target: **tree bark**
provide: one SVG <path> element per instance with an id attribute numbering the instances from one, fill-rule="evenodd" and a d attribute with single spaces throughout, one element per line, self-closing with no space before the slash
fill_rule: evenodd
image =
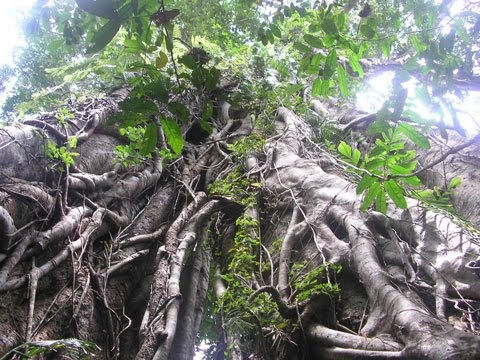
<path id="1" fill-rule="evenodd" d="M 94 106 L 66 128 L 48 119 L 0 130 L 0 291 L 0 355 L 18 346 L 24 350 L 30 346 L 52 344 L 51 340 L 73 338 L 95 342 L 97 357 L 109 359 L 193 359 L 199 329 L 210 321 L 216 325 L 217 338 L 209 337 L 210 345 L 217 344 L 216 359 L 222 359 L 226 350 L 231 358 L 303 358 L 352 359 L 371 358 L 474 359 L 480 357 L 480 341 L 476 306 L 480 300 L 479 251 L 474 228 L 466 230 L 464 221 L 456 224 L 448 214 L 436 212 L 411 199 L 405 211 L 388 204 L 388 214 L 359 211 L 361 200 L 340 162 L 312 141 L 312 129 L 291 111 L 280 107 L 275 124 L 277 133 L 266 142 L 263 153 L 248 151 L 239 159 L 228 145 L 249 136 L 254 129 L 250 117 L 234 119 L 227 103 L 220 104 L 214 133 L 195 144 L 186 144 L 183 155 L 166 168 L 160 159 L 146 160 L 143 164 L 127 169 L 114 163 L 113 148 L 120 140 L 99 130 L 127 93 L 122 92 L 104 101 L 93 101 Z M 460 170 L 470 175 L 455 198 L 455 205 L 475 226 L 479 224 L 474 207 L 474 174 L 478 165 L 473 151 L 468 149 L 441 163 L 447 180 Z M 43 152 L 47 139 L 61 145 L 72 134 L 82 142 L 75 165 L 62 172 Z M 213 194 L 211 184 L 233 172 L 249 184 L 239 193 Z M 250 265 L 240 263 L 247 273 L 231 273 L 232 264 L 243 250 Z M 204 309 L 207 300 L 217 302 L 215 315 Z M 228 310 L 228 301 L 238 301 L 239 311 Z M 422 154 L 425 165 L 431 162 L 432 154 Z M 70 346 L 79 349 L 81 343 L 70 341 Z M 248 221 L 247 231 L 237 219 Z M 212 317 L 202 324 L 205 313 Z M 236 283 L 242 292 L 235 294 Z"/>

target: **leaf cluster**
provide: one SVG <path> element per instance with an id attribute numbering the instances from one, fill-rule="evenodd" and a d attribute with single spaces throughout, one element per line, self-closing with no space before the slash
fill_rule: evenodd
<path id="1" fill-rule="evenodd" d="M 69 136 L 65 145 L 59 146 L 53 141 L 48 141 L 45 148 L 45 152 L 48 158 L 52 160 L 58 160 L 61 165 L 60 171 L 63 171 L 75 163 L 75 159 L 73 159 L 81 154 L 71 151 L 77 147 L 77 138 L 74 136 Z"/>
<path id="2" fill-rule="evenodd" d="M 293 264 L 290 271 L 290 277 L 292 279 L 292 287 L 294 291 L 295 298 L 298 302 L 302 302 L 313 297 L 313 296 L 324 295 L 334 296 L 340 294 L 340 287 L 336 282 L 326 281 L 327 275 L 329 273 L 334 275 L 340 273 L 341 269 L 341 265 L 329 264 L 319 266 L 305 273 L 306 261 Z"/>
<path id="3" fill-rule="evenodd" d="M 338 146 L 338 151 L 352 166 L 353 171 L 361 175 L 361 179 L 356 188 L 357 194 L 364 194 L 364 198 L 360 208 L 364 212 L 374 203 L 377 211 L 385 214 L 387 210 L 387 196 L 400 208 L 407 209 L 406 191 L 409 185 L 415 187 L 421 185 L 420 179 L 413 174 L 417 165 L 415 150 L 406 149 L 405 143 L 407 138 L 421 148 L 428 149 L 430 145 L 428 139 L 412 125 L 404 123 L 390 125 L 385 116 L 393 115 L 385 109 L 382 113 L 377 114 L 377 119 L 370 127 L 370 134 L 379 136 L 375 138 L 375 145 L 372 150 L 364 154 L 357 148 L 353 148 L 343 140 Z"/>
<path id="4" fill-rule="evenodd" d="M 43 358 L 43 356 L 52 356 L 52 354 L 61 354 L 62 357 L 66 357 L 70 359 L 80 360 L 93 359 L 98 349 L 96 345 L 90 341 L 71 338 L 67 339 L 51 340 L 31 342 L 27 342 L 20 345 L 10 351 L 1 358 L 1 360 L 5 360 L 9 359 L 13 360 L 18 359 L 22 360 Z"/>

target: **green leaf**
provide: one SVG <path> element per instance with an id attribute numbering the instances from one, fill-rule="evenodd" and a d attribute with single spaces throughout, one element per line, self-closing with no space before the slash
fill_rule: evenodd
<path id="1" fill-rule="evenodd" d="M 192 70 L 193 70 L 197 69 L 199 65 L 197 63 L 193 58 L 191 55 L 184 55 L 179 59 L 179 63 L 183 64 L 184 65 L 188 68 Z"/>
<path id="2" fill-rule="evenodd" d="M 322 93 L 321 89 L 322 85 L 322 79 L 320 78 L 316 78 L 313 83 L 312 87 L 312 91 L 311 96 L 314 97 L 318 96 Z"/>
<path id="3" fill-rule="evenodd" d="M 323 77 L 325 80 L 329 80 L 333 75 L 335 72 L 336 67 L 337 69 L 337 54 L 335 49 L 332 49 L 329 53 L 325 61 L 325 64 L 323 72 Z"/>
<path id="4" fill-rule="evenodd" d="M 281 32 L 279 28 L 276 24 L 271 24 L 270 27 L 270 29 L 274 36 L 278 37 L 279 38 L 283 37 L 282 36 Z"/>
<path id="5" fill-rule="evenodd" d="M 181 121 L 185 123 L 189 121 L 190 112 L 186 106 L 181 103 L 177 102 L 172 102 L 168 104 L 168 110 L 174 115 Z"/>
<path id="6" fill-rule="evenodd" d="M 294 42 L 293 45 L 293 47 L 301 52 L 305 53 L 309 53 L 313 50 L 311 48 L 302 43 L 298 42 Z"/>
<path id="7" fill-rule="evenodd" d="M 343 141 L 342 140 L 338 146 L 338 150 L 341 154 L 350 159 L 352 156 L 352 149 L 350 145 Z"/>
<path id="8" fill-rule="evenodd" d="M 353 165 L 357 166 L 361 156 L 361 152 L 357 149 L 354 149 L 353 152 L 351 159 Z"/>
<path id="9" fill-rule="evenodd" d="M 409 139 L 419 147 L 423 149 L 429 149 L 430 147 L 430 143 L 427 137 L 425 136 L 414 127 L 411 125 L 406 123 L 402 123 L 397 127 L 397 131 L 404 134 Z"/>
<path id="10" fill-rule="evenodd" d="M 167 65 L 168 61 L 168 59 L 167 55 L 163 52 L 161 50 L 155 61 L 155 66 L 159 69 L 160 69 Z"/>
<path id="11" fill-rule="evenodd" d="M 416 176 L 412 176 L 410 177 L 402 178 L 401 181 L 412 186 L 420 186 L 422 183 L 420 179 Z"/>
<path id="12" fill-rule="evenodd" d="M 392 47 L 392 40 L 390 39 L 384 39 L 381 43 L 382 52 L 384 57 L 387 58 L 390 56 Z"/>
<path id="13" fill-rule="evenodd" d="M 386 214 L 387 210 L 387 206 L 386 197 L 385 191 L 381 188 L 380 189 L 375 200 L 375 207 L 377 211 L 383 214 Z"/>
<path id="14" fill-rule="evenodd" d="M 275 41 L 274 35 L 271 29 L 267 29 L 266 32 L 266 36 L 268 40 L 272 45 Z"/>
<path id="15" fill-rule="evenodd" d="M 149 114 L 154 114 L 158 112 L 157 105 L 153 101 L 145 99 L 135 98 L 129 98 L 119 103 L 119 107 L 124 111 L 127 111 L 136 113 Z"/>
<path id="16" fill-rule="evenodd" d="M 361 194 L 375 182 L 377 181 L 377 179 L 369 175 L 364 175 L 361 180 L 358 184 L 356 188 L 356 191 L 357 195 Z"/>
<path id="17" fill-rule="evenodd" d="M 305 34 L 303 37 L 304 41 L 311 46 L 315 48 L 320 48 L 318 49 L 324 48 L 324 45 L 322 41 L 319 37 L 309 34 Z"/>
<path id="18" fill-rule="evenodd" d="M 407 175 L 411 173 L 411 170 L 397 164 L 393 164 L 389 166 L 389 168 L 392 173 L 392 174 L 396 175 L 400 174 L 401 175 Z"/>
<path id="19" fill-rule="evenodd" d="M 364 71 L 362 66 L 359 61 L 359 56 L 356 54 L 349 56 L 349 63 L 352 68 L 352 70 L 356 72 L 362 79 L 364 75 Z"/>
<path id="20" fill-rule="evenodd" d="M 366 170 L 371 171 L 378 169 L 379 167 L 383 166 L 384 162 L 384 160 L 379 158 L 374 158 L 372 159 L 366 163 L 365 162 L 365 166 Z"/>
<path id="21" fill-rule="evenodd" d="M 260 39 L 262 43 L 264 46 L 268 45 L 268 39 L 265 34 L 261 34 Z"/>
<path id="22" fill-rule="evenodd" d="M 166 118 L 161 118 L 160 121 L 165 135 L 168 143 L 175 154 L 180 155 L 183 149 L 184 143 L 181 130 L 175 120 Z"/>
<path id="23" fill-rule="evenodd" d="M 71 149 L 73 149 L 77 147 L 78 138 L 75 136 L 68 136 L 67 141 L 68 147 Z"/>
<path id="24" fill-rule="evenodd" d="M 404 64 L 404 69 L 408 71 L 414 71 L 420 68 L 421 66 L 417 57 L 412 57 L 408 59 L 407 60 Z"/>
<path id="25" fill-rule="evenodd" d="M 457 177 L 452 178 L 450 182 L 449 181 L 448 189 L 454 189 L 461 185 L 461 178 L 457 176 Z"/>
<path id="26" fill-rule="evenodd" d="M 200 119 L 199 122 L 200 127 L 208 134 L 211 134 L 213 130 L 213 126 L 212 125 L 209 121 L 204 119 Z"/>
<path id="27" fill-rule="evenodd" d="M 112 0 L 76 0 L 78 7 L 87 12 L 93 15 L 110 19 L 114 19 L 118 17 L 118 14 L 116 13 L 114 5 Z"/>
<path id="28" fill-rule="evenodd" d="M 143 141 L 140 150 L 140 154 L 145 156 L 149 154 L 154 151 L 157 145 L 157 128 L 155 124 L 156 123 L 150 122 L 145 131 Z"/>
<path id="29" fill-rule="evenodd" d="M 384 151 L 388 151 L 389 149 L 389 147 L 385 144 L 384 140 L 383 142 L 380 138 L 377 138 L 375 141 L 375 143 L 378 147 Z"/>
<path id="30" fill-rule="evenodd" d="M 349 90 L 347 80 L 347 73 L 343 66 L 339 63 L 337 67 L 337 72 L 339 84 L 340 91 L 343 96 L 347 98 L 349 95 Z"/>
<path id="31" fill-rule="evenodd" d="M 370 27 L 370 26 L 366 24 L 362 24 L 360 27 L 360 32 L 368 39 L 372 39 L 375 35 L 375 30 Z"/>
<path id="32" fill-rule="evenodd" d="M 220 81 L 220 73 L 219 69 L 215 68 L 211 68 L 206 74 L 205 83 L 205 88 L 209 91 L 213 91 L 219 83 Z"/>
<path id="33" fill-rule="evenodd" d="M 337 25 L 340 30 L 343 30 L 345 26 L 346 22 L 346 13 L 343 11 L 341 11 L 337 16 Z"/>
<path id="34" fill-rule="evenodd" d="M 208 120 L 212 117 L 213 113 L 213 103 L 210 101 L 208 101 L 204 103 L 202 115 L 202 119 L 204 120 Z"/>
<path id="35" fill-rule="evenodd" d="M 338 30 L 335 22 L 331 17 L 327 17 L 323 20 L 322 25 L 322 31 L 323 29 L 326 34 L 334 35 L 336 35 L 338 34 Z"/>
<path id="36" fill-rule="evenodd" d="M 196 69 L 192 71 L 191 78 L 191 80 L 194 86 L 199 89 L 203 87 L 206 77 L 206 70 L 200 67 L 197 67 Z"/>
<path id="37" fill-rule="evenodd" d="M 136 53 L 140 52 L 145 51 L 145 46 L 143 42 L 139 39 L 125 39 L 124 42 L 125 51 L 129 52 L 130 53 Z"/>
<path id="38" fill-rule="evenodd" d="M 323 97 L 327 97 L 329 95 L 330 87 L 330 81 L 328 80 L 324 80 L 322 81 L 321 90 L 321 94 Z"/>
<path id="39" fill-rule="evenodd" d="M 407 204 L 402 187 L 393 179 L 390 179 L 384 183 L 384 188 L 388 195 L 397 206 L 402 209 L 406 209 L 407 208 Z"/>
<path id="40" fill-rule="evenodd" d="M 377 115 L 377 120 L 376 120 L 370 124 L 367 130 L 368 134 L 373 135 L 378 134 L 385 133 L 391 128 L 388 122 L 382 119 L 378 119 L 378 113 Z"/>
<path id="41" fill-rule="evenodd" d="M 377 196 L 377 195 L 381 189 L 380 183 L 377 181 L 372 184 L 372 185 L 365 196 L 364 200 L 361 205 L 360 208 L 361 211 L 366 211 L 370 206 L 373 202 Z"/>
<path id="42" fill-rule="evenodd" d="M 87 48 L 86 53 L 91 54 L 95 53 L 101 50 L 106 47 L 115 36 L 119 30 L 121 25 L 120 21 L 116 19 L 112 19 L 114 20 L 110 20 L 98 30 L 97 30 L 93 36 L 92 41 L 91 40 L 92 45 Z"/>
<path id="43" fill-rule="evenodd" d="M 311 65 L 315 66 L 319 66 L 321 64 L 322 58 L 321 54 L 318 53 L 313 56 L 311 61 Z"/>

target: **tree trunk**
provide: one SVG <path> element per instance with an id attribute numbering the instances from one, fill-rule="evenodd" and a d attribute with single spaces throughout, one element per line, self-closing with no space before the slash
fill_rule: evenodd
<path id="1" fill-rule="evenodd" d="M 185 146 L 183 156 L 166 167 L 158 157 L 128 169 L 115 163 L 113 147 L 121 141 L 105 123 L 128 93 L 121 90 L 108 99 L 76 107 L 77 119 L 69 124 L 59 124 L 46 117 L 27 124 L 0 129 L 0 292 L 0 353 L 15 359 L 18 353 L 35 347 L 82 359 L 89 351 L 104 359 L 192 359 L 201 333 L 204 345 L 213 345 L 210 357 L 284 359 L 351 359 L 374 358 L 476 359 L 480 357 L 477 310 L 480 298 L 478 237 L 476 229 L 410 199 L 407 211 L 388 203 L 388 214 L 359 210 L 361 201 L 343 166 L 312 140 L 312 129 L 288 109 L 279 109 L 275 123 L 277 133 L 264 144 L 250 117 L 234 118 L 228 104 L 220 103 L 213 133 Z M 459 211 L 476 226 L 480 223 L 472 194 L 476 193 L 479 182 L 473 182 L 479 159 L 465 150 L 440 164 L 450 178 L 462 168 L 468 175 L 453 201 Z M 62 164 L 44 155 L 49 140 L 61 146 L 74 134 L 80 143 L 74 165 L 62 170 Z M 431 154 L 423 154 L 424 165 L 432 162 Z M 250 151 L 261 143 L 265 152 Z M 84 339 L 97 344 L 93 349 Z"/>

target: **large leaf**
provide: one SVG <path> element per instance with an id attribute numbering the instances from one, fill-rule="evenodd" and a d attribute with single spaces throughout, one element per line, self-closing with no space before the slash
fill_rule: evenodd
<path id="1" fill-rule="evenodd" d="M 449 181 L 448 189 L 454 189 L 461 185 L 461 181 L 462 182 L 460 177 L 456 176 L 457 177 L 452 178 L 450 182 Z"/>
<path id="2" fill-rule="evenodd" d="M 356 166 L 357 166 L 361 157 L 361 152 L 357 149 L 355 148 L 353 151 L 353 153 L 351 159 L 353 165 Z"/>
<path id="3" fill-rule="evenodd" d="M 147 155 L 154 151 L 157 145 L 157 139 L 158 141 L 157 132 L 157 128 L 155 124 L 156 123 L 149 123 L 149 124 L 146 129 L 144 134 L 144 138 L 140 149 L 140 153 L 143 155 Z"/>
<path id="4" fill-rule="evenodd" d="M 352 156 L 352 149 L 350 145 L 343 141 L 342 140 L 338 146 L 338 151 L 343 155 L 348 158 L 351 158 Z"/>
<path id="5" fill-rule="evenodd" d="M 124 42 L 125 51 L 131 53 L 140 53 L 146 50 L 145 45 L 140 39 L 125 39 Z"/>
<path id="6" fill-rule="evenodd" d="M 402 209 L 406 209 L 407 208 L 407 204 L 402 187 L 393 179 L 390 179 L 384 183 L 384 188 L 388 195 L 397 206 Z"/>
<path id="7" fill-rule="evenodd" d="M 338 35 L 338 30 L 335 22 L 333 18 L 329 17 L 326 17 L 323 21 L 321 26 L 323 31 L 328 35 Z"/>
<path id="8" fill-rule="evenodd" d="M 365 166 L 366 170 L 371 171 L 375 170 L 380 167 L 384 165 L 384 160 L 380 158 L 374 158 L 365 163 Z"/>
<path id="9" fill-rule="evenodd" d="M 313 83 L 312 87 L 312 91 L 311 96 L 314 97 L 318 96 L 321 94 L 322 80 L 321 78 L 316 78 Z"/>
<path id="10" fill-rule="evenodd" d="M 367 24 L 364 24 L 360 26 L 360 32 L 368 39 L 372 39 L 375 35 L 375 30 Z"/>
<path id="11" fill-rule="evenodd" d="M 397 127 L 397 131 L 401 132 L 402 133 L 406 136 L 414 143 L 419 147 L 423 149 L 429 149 L 430 147 L 430 143 L 427 137 L 425 136 L 414 127 L 410 124 L 402 123 Z"/>
<path id="12" fill-rule="evenodd" d="M 364 75 L 364 71 L 362 66 L 359 61 L 359 57 L 357 54 L 353 54 L 348 58 L 350 66 L 351 66 L 353 71 L 357 72 L 358 76 L 359 75 L 362 79 Z"/>
<path id="13" fill-rule="evenodd" d="M 164 52 L 160 51 L 155 61 L 155 66 L 159 69 L 160 69 L 166 66 L 168 62 L 168 58 L 166 54 Z"/>
<path id="14" fill-rule="evenodd" d="M 161 118 L 160 121 L 167 141 L 171 148 L 175 154 L 180 155 L 183 149 L 184 143 L 181 130 L 175 120 L 166 118 Z"/>
<path id="15" fill-rule="evenodd" d="M 348 97 L 349 95 L 349 91 L 347 77 L 347 73 L 343 66 L 340 63 L 337 68 L 337 72 L 339 84 L 340 91 L 341 93 L 344 97 Z"/>
<path id="16" fill-rule="evenodd" d="M 323 77 L 325 80 L 329 80 L 333 75 L 334 74 L 337 67 L 337 54 L 335 49 L 332 49 L 329 53 L 325 61 L 325 64 L 323 72 Z"/>
<path id="17" fill-rule="evenodd" d="M 321 95 L 325 97 L 327 97 L 329 95 L 330 85 L 330 81 L 328 80 L 323 80 L 321 86 Z"/>
<path id="18" fill-rule="evenodd" d="M 197 62 L 195 61 L 191 55 L 186 54 L 181 57 L 180 56 L 179 63 L 180 63 L 184 65 L 188 68 L 192 70 L 194 70 L 198 68 L 199 66 Z"/>
<path id="19" fill-rule="evenodd" d="M 361 205 L 360 208 L 361 211 L 365 211 L 368 209 L 375 199 L 380 191 L 381 191 L 381 187 L 379 182 L 374 182 L 370 188 L 365 196 L 364 200 Z"/>
<path id="20" fill-rule="evenodd" d="M 206 73 L 205 82 L 205 86 L 206 90 L 211 91 L 213 91 L 219 83 L 220 81 L 220 72 L 221 71 L 216 68 L 212 68 Z"/>
<path id="21" fill-rule="evenodd" d="M 99 51 L 106 47 L 115 36 L 119 30 L 121 25 L 121 20 L 115 19 L 110 20 L 98 30 L 94 33 L 91 43 L 93 44 L 87 48 L 86 53 L 91 54 Z"/>
<path id="22" fill-rule="evenodd" d="M 392 174 L 396 175 L 400 174 L 401 175 L 407 175 L 412 173 L 413 172 L 409 169 L 397 164 L 391 164 L 393 165 L 389 165 L 389 168 L 392 173 Z"/>
<path id="23" fill-rule="evenodd" d="M 100 17 L 111 19 L 117 19 L 118 15 L 115 10 L 114 3 L 113 5 L 113 0 L 76 0 L 78 7 L 87 12 L 93 15 Z"/>
<path id="24" fill-rule="evenodd" d="M 302 43 L 298 42 L 294 42 L 293 45 L 293 47 L 301 52 L 308 53 L 312 51 L 312 49 L 306 45 Z"/>
<path id="25" fill-rule="evenodd" d="M 381 188 L 380 189 L 375 200 L 375 207 L 377 211 L 381 213 L 386 214 L 387 210 L 387 206 L 386 197 L 385 191 Z"/>
<path id="26" fill-rule="evenodd" d="M 181 103 L 177 102 L 172 102 L 168 104 L 168 110 L 173 114 L 180 120 L 185 123 L 189 121 L 190 112 L 186 106 Z"/>
<path id="27" fill-rule="evenodd" d="M 120 103 L 119 105 L 122 110 L 137 113 L 141 113 L 149 115 L 150 114 L 154 114 L 158 112 L 157 105 L 153 101 L 145 99 L 135 98 L 128 98 Z"/>
<path id="28" fill-rule="evenodd" d="M 422 183 L 420 179 L 416 176 L 412 176 L 410 177 L 406 177 L 401 179 L 401 181 L 412 186 L 420 186 Z"/>
<path id="29" fill-rule="evenodd" d="M 319 37 L 309 34 L 305 34 L 303 38 L 304 39 L 306 43 L 315 48 L 319 48 L 320 49 L 324 47 L 324 45 L 322 41 Z"/>
<path id="30" fill-rule="evenodd" d="M 282 36 L 281 31 L 277 25 L 273 24 L 270 25 L 270 30 L 272 31 L 273 35 L 279 38 L 283 37 Z"/>
<path id="31" fill-rule="evenodd" d="M 360 182 L 358 184 L 356 188 L 356 192 L 358 195 L 362 193 L 373 184 L 373 183 L 377 181 L 377 179 L 369 175 L 364 175 Z"/>

